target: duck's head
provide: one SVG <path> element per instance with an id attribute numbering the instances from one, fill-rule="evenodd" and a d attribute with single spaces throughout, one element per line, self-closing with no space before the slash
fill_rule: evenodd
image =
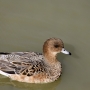
<path id="1" fill-rule="evenodd" d="M 62 40 L 57 38 L 49 38 L 51 39 L 47 39 L 44 44 L 43 47 L 43 53 L 46 54 L 50 54 L 56 56 L 58 52 L 59 53 L 61 52 L 65 54 L 71 55 L 71 53 L 64 49 L 64 44 Z"/>

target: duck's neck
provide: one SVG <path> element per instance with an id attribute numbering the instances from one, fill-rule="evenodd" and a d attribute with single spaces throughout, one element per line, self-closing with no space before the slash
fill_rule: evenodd
<path id="1" fill-rule="evenodd" d="M 44 56 L 47 61 L 53 64 L 55 64 L 57 61 L 56 55 L 57 56 L 56 52 L 53 53 L 48 51 L 45 53 L 44 51 Z"/>

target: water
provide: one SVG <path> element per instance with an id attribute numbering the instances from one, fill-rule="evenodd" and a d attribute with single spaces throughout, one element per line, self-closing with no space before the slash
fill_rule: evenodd
<path id="1" fill-rule="evenodd" d="M 24 0 L 26 1 L 18 0 L 0 0 L 0 51 L 8 52 L 15 51 L 33 51 L 42 52 L 42 46 L 44 42 L 47 38 L 53 37 L 57 37 L 62 39 L 64 41 L 66 49 L 72 53 L 72 56 L 65 55 L 61 54 L 58 55 L 58 60 L 62 63 L 63 67 L 63 73 L 61 78 L 60 78 L 56 81 L 52 83 L 46 84 L 30 84 L 13 81 L 1 75 L 0 76 L 0 88 L 2 88 L 2 90 L 48 90 L 90 90 L 90 54 L 89 56 L 90 50 L 89 51 L 90 45 L 90 39 L 89 41 L 90 35 L 90 5 L 90 1 L 88 0 L 73 0 L 75 1 L 70 0 L 66 1 L 62 0 L 51 0 L 53 1 L 47 0 Z"/>

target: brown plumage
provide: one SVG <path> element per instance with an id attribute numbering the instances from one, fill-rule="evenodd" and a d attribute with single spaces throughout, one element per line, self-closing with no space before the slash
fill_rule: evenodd
<path id="1" fill-rule="evenodd" d="M 64 46 L 64 45 L 61 39 L 53 38 L 51 38 L 46 41 L 45 42 L 43 46 L 43 54 L 34 52 L 17 52 L 5 53 L 1 52 L 0 55 L 0 74 L 4 75 L 12 79 L 12 80 L 16 80 L 21 82 L 34 83 L 46 83 L 55 81 L 60 76 L 62 71 L 61 64 L 57 59 L 56 57 L 57 53 L 64 52 L 62 53 L 68 54 L 72 54 L 67 51 L 65 51 Z"/>

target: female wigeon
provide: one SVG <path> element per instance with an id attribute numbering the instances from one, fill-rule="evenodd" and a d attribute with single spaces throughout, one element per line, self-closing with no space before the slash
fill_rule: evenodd
<path id="1" fill-rule="evenodd" d="M 62 70 L 61 63 L 57 60 L 56 55 L 57 57 L 57 53 L 63 52 L 62 53 L 71 55 L 72 54 L 64 49 L 64 45 L 61 39 L 55 38 L 51 38 L 46 41 L 45 42 L 43 46 L 43 54 L 34 52 L 14 52 L 8 53 L 0 52 L 0 74 L 1 74 L 10 78 L 13 80 L 16 80 L 21 82 L 34 83 L 46 83 L 55 81 L 61 74 Z"/>

